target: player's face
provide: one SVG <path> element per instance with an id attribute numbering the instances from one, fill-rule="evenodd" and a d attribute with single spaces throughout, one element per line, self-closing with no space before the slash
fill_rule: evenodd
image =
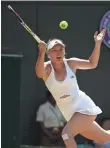
<path id="1" fill-rule="evenodd" d="M 51 49 L 50 50 L 48 53 L 48 55 L 51 61 L 59 63 L 58 62 L 64 61 L 63 60 L 63 59 L 65 55 L 65 50 L 64 46 L 60 45 L 61 44 L 57 44 Z"/>

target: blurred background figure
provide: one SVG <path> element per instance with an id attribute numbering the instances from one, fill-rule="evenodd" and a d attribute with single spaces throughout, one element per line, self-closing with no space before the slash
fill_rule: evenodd
<path id="1" fill-rule="evenodd" d="M 101 125 L 104 129 L 109 130 L 110 130 L 110 118 L 105 118 L 101 120 Z"/>
<path id="2" fill-rule="evenodd" d="M 99 123 L 103 129 L 104 128 L 106 130 L 110 130 L 110 118 L 103 118 Z M 103 145 L 99 143 L 97 143 L 94 141 L 96 148 L 110 148 L 110 142 L 108 142 Z"/>
<path id="3" fill-rule="evenodd" d="M 41 129 L 41 145 L 46 146 L 62 146 L 64 145 L 61 137 L 61 133 L 64 126 L 66 122 L 58 107 L 57 106 L 55 101 L 53 97 L 49 91 L 47 91 L 46 94 L 47 101 L 39 107 L 36 118 L 36 121 L 39 122 Z"/>

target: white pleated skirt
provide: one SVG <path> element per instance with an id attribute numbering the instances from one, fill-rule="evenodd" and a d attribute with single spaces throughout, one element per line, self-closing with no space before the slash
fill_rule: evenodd
<path id="1" fill-rule="evenodd" d="M 67 121 L 69 121 L 75 112 L 79 112 L 83 114 L 92 115 L 97 115 L 102 113 L 102 111 L 93 101 L 89 96 L 84 93 L 85 92 L 80 91 L 80 95 L 74 99 L 73 100 L 74 100 L 72 104 L 72 101 L 71 102 L 71 103 L 68 103 L 64 105 L 59 104 L 59 106 L 58 104 L 59 108 L 61 111 L 64 117 Z"/>
<path id="2" fill-rule="evenodd" d="M 76 101 L 76 112 L 79 112 L 84 114 L 93 115 L 97 115 L 103 112 L 102 111 L 99 107 L 100 106 L 96 106 L 96 105 L 90 97 L 83 92 L 81 90 L 80 95 L 78 101 Z"/>

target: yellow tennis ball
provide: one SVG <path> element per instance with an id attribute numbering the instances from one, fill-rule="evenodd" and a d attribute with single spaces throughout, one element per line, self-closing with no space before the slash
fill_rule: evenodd
<path id="1" fill-rule="evenodd" d="M 66 29 L 68 26 L 68 22 L 64 21 L 61 21 L 59 25 L 61 29 Z"/>

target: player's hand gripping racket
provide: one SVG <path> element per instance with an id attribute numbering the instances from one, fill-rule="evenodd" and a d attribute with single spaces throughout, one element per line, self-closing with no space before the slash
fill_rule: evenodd
<path id="1" fill-rule="evenodd" d="M 39 43 L 41 42 L 40 38 L 30 29 L 19 15 L 16 11 L 15 13 L 15 11 L 9 4 L 8 7 L 10 10 L 17 18 L 23 27 L 32 35 L 35 40 Z"/>

